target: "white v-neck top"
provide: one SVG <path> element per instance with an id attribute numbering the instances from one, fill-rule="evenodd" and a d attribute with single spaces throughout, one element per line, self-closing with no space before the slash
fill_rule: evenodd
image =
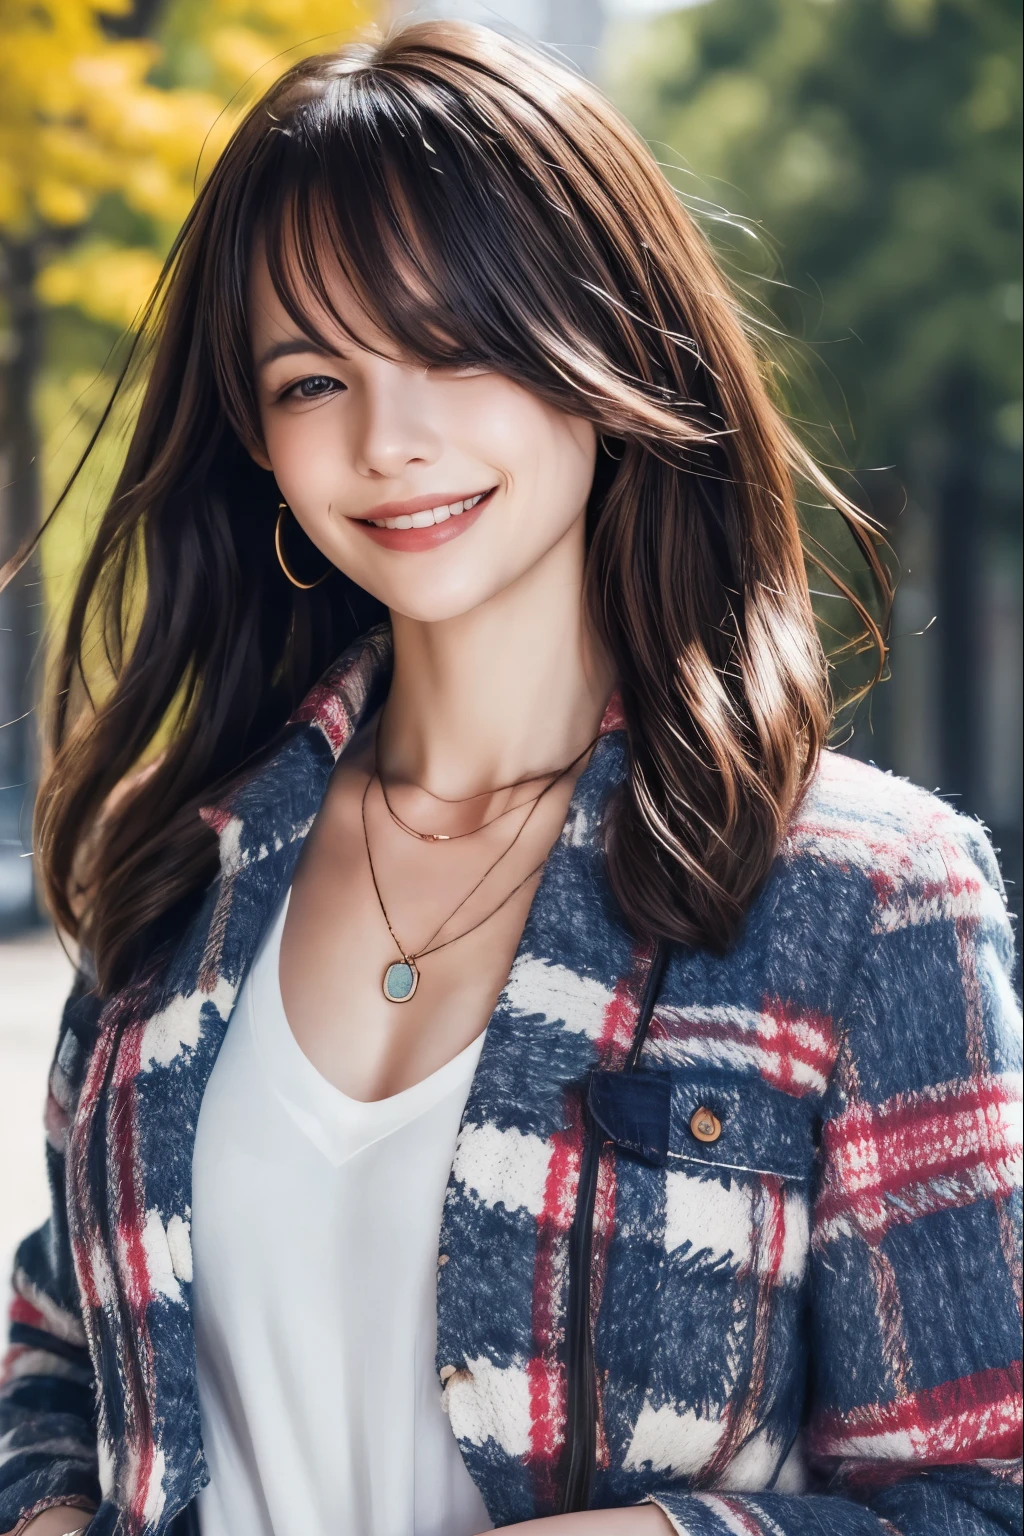
<path id="1" fill-rule="evenodd" d="M 193 1165 L 194 1312 L 201 1425 L 212 1480 L 198 1498 L 201 1536 L 473 1536 L 492 1527 L 442 1409 L 435 1367 L 437 1246 L 442 1204 L 460 1122 L 484 1036 L 417 1085 L 379 1102 L 351 1100 L 323 1077 L 301 1050 L 287 1022 L 279 986 L 279 957 L 287 896 L 247 976 L 202 1102 Z"/>

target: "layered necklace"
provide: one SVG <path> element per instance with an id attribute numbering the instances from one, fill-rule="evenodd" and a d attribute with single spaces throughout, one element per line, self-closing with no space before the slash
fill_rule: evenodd
<path id="1" fill-rule="evenodd" d="M 596 737 L 566 766 L 548 775 L 537 775 L 459 799 L 440 796 L 424 790 L 432 798 L 450 805 L 466 804 L 485 795 L 512 791 L 539 778 L 548 778 L 543 788 L 532 798 L 513 805 L 466 832 L 449 834 L 425 832 L 412 826 L 397 814 L 388 795 L 387 786 L 379 768 L 379 739 L 380 723 L 378 719 L 375 765 L 363 791 L 361 814 L 367 857 L 373 885 L 383 918 L 400 957 L 385 968 L 382 978 L 382 992 L 389 1002 L 398 1003 L 408 1002 L 416 992 L 420 976 L 418 961 L 464 938 L 495 916 L 543 867 L 544 860 L 535 867 L 505 895 L 499 903 L 474 924 L 440 943 L 433 942 L 451 920 L 463 908 L 515 846 L 542 800 L 581 760 L 597 741 Z M 472 888 L 444 918 L 420 948 L 411 951 L 401 943 L 390 918 L 381 891 L 371 849 L 366 817 L 367 796 L 374 779 L 379 783 L 384 804 L 394 825 L 407 835 L 426 843 L 449 842 L 476 835 L 517 810 L 530 808 L 514 835 Z"/>

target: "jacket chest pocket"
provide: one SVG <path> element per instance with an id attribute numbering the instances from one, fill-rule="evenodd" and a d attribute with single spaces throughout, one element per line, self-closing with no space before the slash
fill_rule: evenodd
<path id="1" fill-rule="evenodd" d="M 642 1246 L 647 1266 L 657 1256 L 658 1284 L 648 1295 L 642 1366 L 636 1348 L 621 1377 L 622 1391 L 608 1394 L 615 1424 L 608 1424 L 624 1472 L 648 1475 L 653 1471 L 691 1481 L 728 1485 L 727 1470 L 780 1404 L 797 1405 L 802 1394 L 805 1353 L 802 1320 L 809 1242 L 809 1195 L 815 1159 L 815 1123 L 812 1105 L 756 1079 L 714 1069 L 683 1068 L 592 1075 L 588 1103 L 601 1134 L 616 1147 L 616 1226 L 598 1335 L 610 1364 L 616 1353 L 630 1273 L 639 1274 L 631 1251 Z M 766 1458 L 788 1433 L 780 1425 L 762 1443 Z"/>
<path id="2" fill-rule="evenodd" d="M 672 1069 L 632 1073 L 594 1072 L 588 1086 L 588 1106 L 601 1132 L 619 1152 L 648 1165 L 698 1179 L 713 1176 L 726 1191 L 736 1182 L 752 1193 L 757 1188 L 779 1184 L 801 1185 L 805 1195 L 812 1175 L 815 1154 L 814 1117 L 806 1101 L 780 1091 L 761 1081 L 715 1070 Z"/>

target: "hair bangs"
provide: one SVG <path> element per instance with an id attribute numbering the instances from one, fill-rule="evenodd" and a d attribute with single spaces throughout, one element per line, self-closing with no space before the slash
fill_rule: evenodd
<path id="1" fill-rule="evenodd" d="M 516 248 L 496 219 L 486 220 L 487 198 L 481 195 L 482 165 L 473 162 L 445 115 L 427 111 L 396 82 L 368 71 L 343 79 L 298 112 L 273 175 L 266 176 L 259 226 L 273 287 L 293 322 L 320 345 L 328 345 L 327 329 L 339 331 L 360 347 L 380 351 L 379 344 L 342 314 L 336 301 L 338 280 L 353 294 L 371 329 L 388 338 L 400 354 L 429 366 L 487 365 L 508 371 L 511 327 L 494 327 L 501 291 L 508 292 L 510 253 Z"/>

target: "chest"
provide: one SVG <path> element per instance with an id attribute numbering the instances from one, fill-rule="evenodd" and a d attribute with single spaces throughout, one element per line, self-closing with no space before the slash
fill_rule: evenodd
<path id="1" fill-rule="evenodd" d="M 351 1100 L 318 1075 L 288 1029 L 275 979 L 283 910 L 257 953 L 202 1099 L 193 1159 L 192 1242 L 194 1266 L 192 1309 L 203 1442 L 212 1480 L 201 1499 L 203 1530 L 297 1533 L 337 1526 L 359 1531 L 436 1530 L 438 1516 L 452 1536 L 469 1536 L 487 1526 L 486 1511 L 458 1453 L 433 1383 L 437 1232 L 457 1129 L 480 1043 L 414 1088 L 374 1104 Z M 247 1447 L 254 1449 L 257 1471 L 239 1469 Z"/>
<path id="2" fill-rule="evenodd" d="M 280 985 L 289 1024 L 304 1053 L 327 1080 L 355 1099 L 376 1100 L 404 1091 L 442 1067 L 481 1034 L 509 973 L 546 857 L 563 824 L 571 785 L 560 786 L 529 814 L 518 810 L 475 833 L 443 842 L 418 840 L 392 822 L 358 758 L 336 772 L 298 860 L 281 946 Z M 416 986 L 412 997 L 397 1002 L 386 997 L 383 982 L 389 966 L 415 956 Z"/>
<path id="3" fill-rule="evenodd" d="M 423 1311 L 421 1303 L 432 1288 L 440 1211 L 461 1116 L 482 1044 L 480 1038 L 439 1070 L 405 1091 L 376 1102 L 353 1100 L 322 1077 L 300 1048 L 289 1027 L 276 977 L 285 904 L 267 935 L 240 992 L 230 1026 L 203 1094 L 193 1153 L 192 1236 L 197 1330 L 211 1318 L 253 1346 L 286 1328 L 308 1333 L 306 1310 L 288 1306 L 297 1273 L 319 1325 L 332 1334 L 355 1323 L 355 1335 L 377 1333 L 381 1316 L 393 1313 L 396 1330 Z"/>

